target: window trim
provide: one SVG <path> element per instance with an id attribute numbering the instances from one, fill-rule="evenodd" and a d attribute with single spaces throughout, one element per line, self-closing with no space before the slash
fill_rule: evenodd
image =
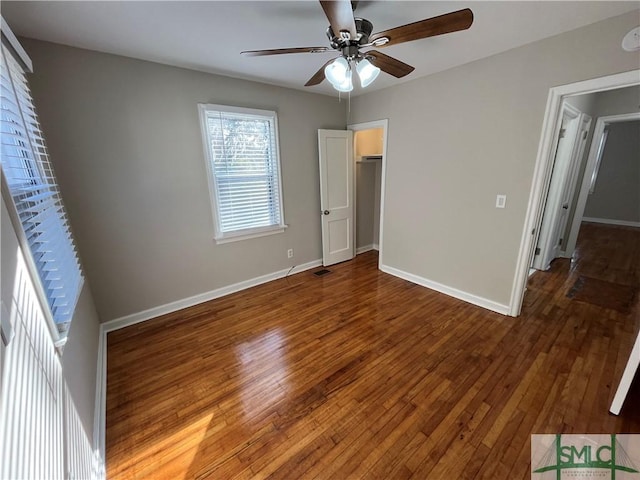
<path id="1" fill-rule="evenodd" d="M 281 233 L 289 226 L 284 222 L 283 190 L 280 155 L 279 134 L 277 112 L 270 110 L 266 110 L 215 104 L 207 104 L 199 103 L 198 108 L 207 176 L 214 230 L 214 239 L 217 244 L 222 244 Z M 209 111 L 216 111 L 272 119 L 274 127 L 276 161 L 275 166 L 278 182 L 277 200 L 280 213 L 280 223 L 276 225 L 243 229 L 230 232 L 222 232 L 219 217 L 219 209 L 218 190 L 212 163 L 213 155 L 207 124 L 208 115 Z"/>

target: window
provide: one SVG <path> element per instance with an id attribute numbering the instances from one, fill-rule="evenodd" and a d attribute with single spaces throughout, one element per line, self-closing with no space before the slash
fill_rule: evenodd
<path id="1" fill-rule="evenodd" d="M 45 297 L 49 307 L 50 321 L 56 326 L 52 329 L 57 342 L 62 343 L 66 337 L 83 281 L 82 273 L 59 190 L 50 161 L 26 78 L 25 70 L 7 47 L 3 44 L 0 82 L 1 100 L 0 136 L 3 179 L 3 193 L 7 191 L 15 207 L 13 220 L 21 225 L 23 235 L 22 242 L 25 249 L 30 251 L 33 262 L 32 269 L 37 270 L 41 288 L 40 295 Z"/>
<path id="2" fill-rule="evenodd" d="M 283 217 L 277 123 L 276 112 L 217 105 L 199 104 L 199 111 L 212 201 L 216 241 L 220 243 L 280 232 L 286 228 Z"/>

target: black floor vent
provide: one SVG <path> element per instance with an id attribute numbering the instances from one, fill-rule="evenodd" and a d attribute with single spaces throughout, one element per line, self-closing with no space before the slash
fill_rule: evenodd
<path id="1" fill-rule="evenodd" d="M 318 276 L 322 276 L 331 273 L 330 270 L 326 269 L 321 269 L 323 270 L 319 270 L 315 272 L 314 271 L 314 275 Z"/>

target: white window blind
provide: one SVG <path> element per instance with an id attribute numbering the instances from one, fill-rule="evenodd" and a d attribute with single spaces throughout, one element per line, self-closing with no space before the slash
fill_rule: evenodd
<path id="1" fill-rule="evenodd" d="M 83 281 L 81 269 L 66 214 L 38 120 L 24 70 L 8 49 L 3 44 L 0 86 L 1 90 L 1 147 L 2 169 L 9 190 L 45 294 L 53 320 L 61 337 L 66 337 Z"/>
<path id="2" fill-rule="evenodd" d="M 285 227 L 282 212 L 281 187 L 276 113 L 271 111 L 254 110 L 216 105 L 200 105 L 201 123 L 209 174 L 216 231 L 215 238 L 221 240 L 232 238 L 243 238 L 275 231 L 281 231 Z"/>

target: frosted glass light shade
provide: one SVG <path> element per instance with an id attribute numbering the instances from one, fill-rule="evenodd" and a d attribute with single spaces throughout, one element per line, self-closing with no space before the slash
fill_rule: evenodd
<path id="1" fill-rule="evenodd" d="M 332 62 L 326 66 L 324 72 L 327 79 L 334 87 L 334 88 L 338 89 L 338 86 L 344 84 L 347 78 L 347 72 L 349 72 L 349 67 L 348 63 L 346 59 L 342 57 L 338 57 Z"/>
<path id="2" fill-rule="evenodd" d="M 376 79 L 380 72 L 380 68 L 376 67 L 370 62 L 366 59 L 361 59 L 358 63 L 356 67 L 357 72 L 360 79 L 361 84 L 363 88 L 369 85 Z"/>
<path id="3" fill-rule="evenodd" d="M 333 84 L 334 88 L 340 92 L 349 92 L 353 90 L 352 76 L 352 72 L 350 68 L 346 73 L 345 78 L 345 79 L 341 84 L 337 85 Z"/>

